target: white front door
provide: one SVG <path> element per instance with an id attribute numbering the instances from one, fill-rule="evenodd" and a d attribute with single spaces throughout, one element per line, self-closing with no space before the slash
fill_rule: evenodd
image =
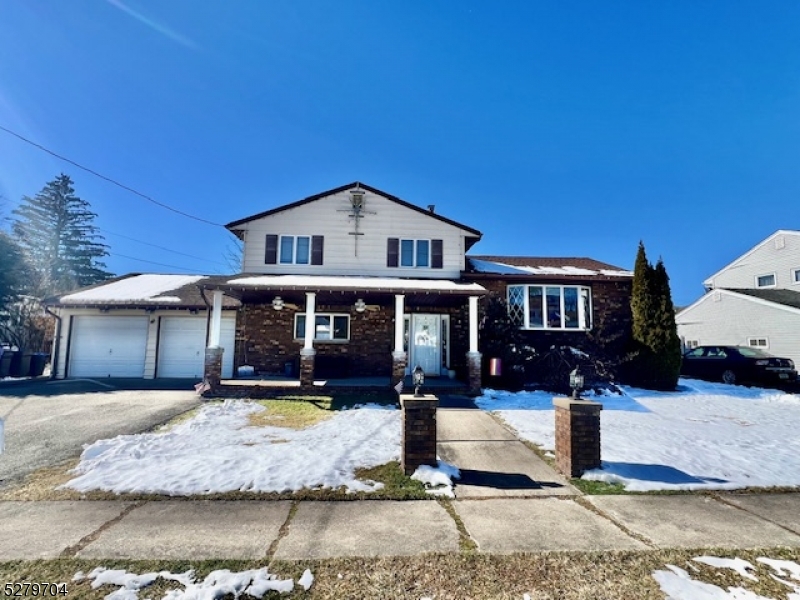
<path id="1" fill-rule="evenodd" d="M 411 362 L 409 366 L 412 372 L 417 365 L 421 366 L 426 375 L 439 376 L 441 367 L 441 336 L 440 331 L 441 315 L 413 314 L 411 322 L 411 338 L 410 342 Z"/>

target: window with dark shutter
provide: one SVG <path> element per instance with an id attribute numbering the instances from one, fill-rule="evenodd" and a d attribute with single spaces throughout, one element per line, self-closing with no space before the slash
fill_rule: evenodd
<path id="1" fill-rule="evenodd" d="M 431 268 L 443 269 L 443 239 L 432 239 L 431 242 Z"/>
<path id="2" fill-rule="evenodd" d="M 312 236 L 311 265 L 323 265 L 324 236 Z"/>
<path id="3" fill-rule="evenodd" d="M 270 234 L 266 234 L 265 257 L 265 264 L 277 264 L 278 235 Z"/>
<path id="4" fill-rule="evenodd" d="M 399 238 L 388 238 L 387 251 L 387 267 L 398 267 L 399 257 Z"/>

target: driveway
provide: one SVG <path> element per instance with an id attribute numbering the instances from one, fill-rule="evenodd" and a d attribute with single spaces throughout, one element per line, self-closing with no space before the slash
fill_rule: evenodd
<path id="1" fill-rule="evenodd" d="M 146 431 L 200 404 L 202 400 L 194 392 L 191 381 L 150 382 L 139 380 L 92 380 L 38 381 L 0 383 L 0 416 L 5 422 L 5 450 L 0 456 L 0 488 L 16 482 L 38 468 L 56 464 L 80 454 L 84 444 L 119 435 Z"/>

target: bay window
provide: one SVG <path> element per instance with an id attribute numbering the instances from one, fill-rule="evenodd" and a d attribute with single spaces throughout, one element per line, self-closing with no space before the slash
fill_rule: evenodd
<path id="1" fill-rule="evenodd" d="M 575 330 L 585 331 L 592 328 L 591 288 L 580 286 L 542 285 L 512 285 L 507 287 L 507 299 L 509 316 L 514 324 L 522 329 Z"/>

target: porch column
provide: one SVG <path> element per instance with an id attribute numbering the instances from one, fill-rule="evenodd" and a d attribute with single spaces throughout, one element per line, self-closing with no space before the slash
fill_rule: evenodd
<path id="1" fill-rule="evenodd" d="M 313 386 L 314 375 L 315 357 L 316 351 L 313 346 L 314 335 L 316 330 L 315 323 L 315 308 L 316 294 L 312 292 L 306 292 L 306 299 L 305 325 L 304 340 L 304 345 L 300 353 L 300 381 L 301 387 L 309 387 Z"/>
<path id="2" fill-rule="evenodd" d="M 478 302 L 479 298 L 475 295 L 468 298 L 469 306 L 469 350 L 467 354 L 469 385 L 470 394 L 480 394 L 482 385 L 481 376 L 481 355 L 478 349 Z"/>
<path id="3" fill-rule="evenodd" d="M 204 368 L 204 381 L 213 393 L 219 387 L 222 371 L 222 363 L 224 348 L 220 347 L 222 306 L 223 292 L 219 290 L 214 290 L 212 298 L 212 304 L 208 343 L 205 353 Z"/>
<path id="4" fill-rule="evenodd" d="M 394 350 L 392 353 L 392 378 L 391 385 L 395 387 L 404 380 L 407 363 L 407 358 L 404 349 L 404 295 L 400 294 L 395 295 L 395 323 Z"/>

